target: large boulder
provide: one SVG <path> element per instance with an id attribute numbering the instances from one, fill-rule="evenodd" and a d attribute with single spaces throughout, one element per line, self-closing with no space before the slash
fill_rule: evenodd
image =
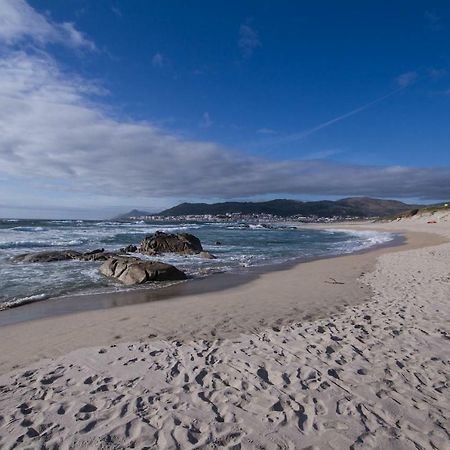
<path id="1" fill-rule="evenodd" d="M 153 255 L 160 253 L 175 253 L 189 255 L 198 254 L 204 250 L 199 239 L 193 235 L 188 233 L 170 234 L 158 231 L 154 234 L 146 237 L 140 244 L 139 251 L 144 254 Z"/>
<path id="2" fill-rule="evenodd" d="M 128 285 L 141 284 L 150 281 L 162 281 L 183 280 L 187 278 L 186 274 L 172 265 L 160 262 L 144 261 L 136 258 L 114 257 L 105 261 L 100 268 L 100 272 L 107 276 L 116 278 L 124 284 Z"/>

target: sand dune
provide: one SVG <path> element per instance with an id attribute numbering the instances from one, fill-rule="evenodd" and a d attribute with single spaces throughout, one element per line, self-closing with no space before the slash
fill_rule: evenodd
<path id="1" fill-rule="evenodd" d="M 56 359 L 46 360 L 0 377 L 0 448 L 142 448 L 345 449 L 450 449 L 450 443 L 450 243 L 437 246 L 385 254 L 379 257 L 375 270 L 360 279 L 374 289 L 371 301 L 347 307 L 344 312 L 325 319 L 298 323 L 252 332 L 247 331 L 233 338 L 210 340 L 157 340 L 79 349 Z"/>

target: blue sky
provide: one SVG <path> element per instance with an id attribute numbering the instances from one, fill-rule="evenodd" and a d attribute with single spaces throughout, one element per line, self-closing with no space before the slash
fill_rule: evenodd
<path id="1" fill-rule="evenodd" d="M 283 198 L 309 199 L 367 195 L 427 202 L 450 198 L 450 7 L 447 1 L 309 2 L 273 1 L 154 1 L 0 0 L 0 136 L 0 216 L 105 217 L 136 206 L 155 211 L 182 201 Z"/>

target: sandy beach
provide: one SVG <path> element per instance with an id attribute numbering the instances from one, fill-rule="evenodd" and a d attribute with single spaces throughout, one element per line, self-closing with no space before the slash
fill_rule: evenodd
<path id="1" fill-rule="evenodd" d="M 244 283 L 210 293 L 45 318 L 0 327 L 0 448 L 192 448 L 343 449 L 347 448 L 450 449 L 450 271 L 450 215 L 441 213 L 431 225 L 425 216 L 389 223 L 345 225 L 357 229 L 380 229 L 402 233 L 407 240 L 403 245 L 299 264 L 291 268 L 265 273 Z"/>

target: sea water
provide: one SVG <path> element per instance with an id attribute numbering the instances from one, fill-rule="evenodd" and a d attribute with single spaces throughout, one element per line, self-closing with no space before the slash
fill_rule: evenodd
<path id="1" fill-rule="evenodd" d="M 100 262 L 90 262 L 73 260 L 45 263 L 14 263 L 13 257 L 23 253 L 67 249 L 86 251 L 103 248 L 107 251 L 113 251 L 130 244 L 138 244 L 144 237 L 157 231 L 172 233 L 188 232 L 196 235 L 201 241 L 204 249 L 215 255 L 218 259 L 204 259 L 197 256 L 186 256 L 169 254 L 143 258 L 168 262 L 183 270 L 192 278 L 204 277 L 217 272 L 244 270 L 248 267 L 277 264 L 294 260 L 318 258 L 350 253 L 388 242 L 394 238 L 392 234 L 372 231 L 318 230 L 296 228 L 281 224 L 212 223 L 146 222 L 142 221 L 128 222 L 72 220 L 28 220 L 2 219 L 0 223 L 0 310 L 27 303 L 64 295 L 106 292 L 128 289 L 117 281 L 103 276 L 99 271 Z M 157 288 L 165 285 L 160 283 L 147 283 L 144 288 Z"/>

